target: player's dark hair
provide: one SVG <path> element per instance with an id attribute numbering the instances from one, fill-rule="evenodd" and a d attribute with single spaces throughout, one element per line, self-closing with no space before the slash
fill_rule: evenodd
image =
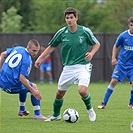
<path id="1" fill-rule="evenodd" d="M 132 22 L 133 24 L 133 17 L 131 17 L 128 19 L 128 23 Z"/>
<path id="2" fill-rule="evenodd" d="M 68 14 L 73 14 L 76 18 L 78 15 L 78 11 L 75 9 L 71 7 L 68 7 L 64 12 L 64 16 L 66 16 Z"/>

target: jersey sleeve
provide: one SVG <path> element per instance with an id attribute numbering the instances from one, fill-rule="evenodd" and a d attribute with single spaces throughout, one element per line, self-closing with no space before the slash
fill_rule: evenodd
<path id="1" fill-rule="evenodd" d="M 61 42 L 61 35 L 65 28 L 66 27 L 63 28 L 58 31 L 57 32 L 49 43 L 48 45 L 52 46 L 53 47 L 57 47 Z"/>
<path id="2" fill-rule="evenodd" d="M 124 38 L 122 35 L 122 34 L 120 34 L 117 39 L 115 43 L 115 44 L 118 48 L 123 42 Z"/>
<path id="3" fill-rule="evenodd" d="M 83 29 L 87 37 L 88 43 L 90 46 L 95 45 L 97 42 L 98 44 L 98 41 L 91 30 L 89 28 L 83 27 Z"/>

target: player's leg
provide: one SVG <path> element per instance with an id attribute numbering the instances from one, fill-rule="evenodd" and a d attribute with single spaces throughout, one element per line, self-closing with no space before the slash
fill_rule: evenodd
<path id="1" fill-rule="evenodd" d="M 130 98 L 128 108 L 132 108 L 133 110 L 133 68 L 129 73 L 129 77 L 128 75 L 129 79 L 129 80 L 132 85 L 132 87 L 130 93 Z"/>
<path id="2" fill-rule="evenodd" d="M 78 91 L 81 96 L 82 99 L 86 107 L 89 117 L 90 121 L 93 122 L 96 120 L 96 112 L 95 114 L 94 110 L 92 106 L 90 92 L 89 94 L 86 86 L 79 85 L 81 86 L 78 86 Z"/>
<path id="3" fill-rule="evenodd" d="M 52 72 L 50 71 L 52 71 L 51 62 L 47 62 L 46 72 L 48 76 L 48 80 L 49 84 L 52 84 L 53 82 L 52 76 Z"/>
<path id="4" fill-rule="evenodd" d="M 54 113 L 53 116 L 56 116 L 60 115 L 60 110 L 63 104 L 63 96 L 65 95 L 66 91 L 63 91 L 58 89 L 56 93 L 56 97 L 55 97 L 53 105 L 54 109 Z"/>
<path id="5" fill-rule="evenodd" d="M 132 84 L 132 88 L 130 92 L 130 100 L 129 101 L 128 108 L 132 108 L 133 110 L 133 82 Z"/>
<path id="6" fill-rule="evenodd" d="M 122 82 L 126 77 L 127 75 L 127 71 L 125 71 L 125 70 L 121 65 L 117 64 L 115 67 L 115 68 L 112 74 L 112 78 L 109 85 L 106 90 L 103 101 L 98 107 L 98 109 L 105 109 L 110 97 L 112 94 L 116 85 L 118 82 Z"/>
<path id="7" fill-rule="evenodd" d="M 78 91 L 82 99 L 86 106 L 87 111 L 88 110 L 92 108 L 91 101 L 91 97 L 89 92 L 88 94 L 87 87 L 85 86 L 82 85 L 78 86 Z"/>
<path id="8" fill-rule="evenodd" d="M 77 72 L 78 76 L 77 75 L 78 79 L 78 91 L 86 107 L 89 117 L 90 121 L 92 121 L 92 122 L 96 120 L 96 113 L 94 111 L 92 106 L 90 93 L 88 91 L 88 86 L 90 82 L 91 73 L 92 69 L 92 65 L 90 64 L 86 64 L 88 65 L 77 66 L 80 68 L 77 68 Z"/>
<path id="9" fill-rule="evenodd" d="M 39 70 L 40 68 L 40 84 L 43 84 L 44 82 L 44 63 L 41 63 Z"/>
<path id="10" fill-rule="evenodd" d="M 28 92 L 29 92 L 27 88 L 23 85 L 22 86 L 22 87 L 20 91 L 19 92 L 19 97 L 20 105 L 20 109 L 18 115 L 19 113 L 19 117 L 20 116 L 26 115 L 25 116 L 30 113 L 28 111 L 27 112 L 25 108 L 25 104 L 27 93 Z M 31 102 L 33 106 L 34 112 L 34 119 L 45 119 L 45 117 L 41 114 L 40 109 L 40 100 L 37 100 L 31 93 Z M 37 89 L 37 86 L 34 84 L 30 82 L 28 83 L 32 86 L 33 86 L 34 89 Z"/>
<path id="11" fill-rule="evenodd" d="M 114 88 L 118 82 L 119 81 L 115 79 L 111 79 L 110 85 L 109 83 L 107 90 L 106 88 L 106 90 L 103 101 L 98 107 L 98 109 L 102 109 L 106 108 L 107 102 L 108 104 L 109 99 L 112 94 L 114 90 Z"/>
<path id="12" fill-rule="evenodd" d="M 55 97 L 53 105 L 53 109 L 54 113 L 48 117 L 45 121 L 49 121 L 60 120 L 61 118 L 60 111 L 63 104 L 63 96 L 65 95 L 66 91 L 62 91 L 58 89 L 56 93 L 56 97 Z"/>
<path id="13" fill-rule="evenodd" d="M 43 84 L 44 82 L 44 71 L 42 70 L 40 70 L 40 84 Z"/>
<path id="14" fill-rule="evenodd" d="M 45 119 L 45 117 L 41 114 L 40 107 L 40 100 L 37 100 L 31 93 L 31 102 L 33 106 L 34 112 L 34 119 Z M 36 84 L 32 83 L 30 83 L 33 87 L 34 89 L 38 90 Z"/>
<path id="15" fill-rule="evenodd" d="M 18 116 L 23 116 L 23 115 L 27 116 L 29 113 L 30 112 L 26 110 L 25 105 L 26 100 L 27 96 L 27 91 L 28 93 L 27 89 L 24 89 L 23 91 L 22 87 L 14 86 L 10 86 L 10 84 L 8 84 L 0 80 L 2 90 L 6 92 L 6 93 L 13 94 L 19 94 L 19 107 Z"/>
<path id="16" fill-rule="evenodd" d="M 27 96 L 27 91 L 22 92 L 24 93 L 19 93 L 19 108 L 18 115 L 21 116 L 25 115 L 25 116 L 29 115 L 29 111 L 26 110 L 25 105 L 26 100 Z"/>
<path id="17" fill-rule="evenodd" d="M 61 118 L 60 111 L 63 104 L 63 98 L 66 92 L 69 87 L 73 82 L 74 81 L 71 77 L 66 71 L 64 73 L 64 68 L 59 79 L 58 84 L 58 91 L 57 89 L 55 100 L 54 98 L 53 109 L 54 113 L 48 117 L 45 121 L 49 121 L 60 120 Z"/>
<path id="18" fill-rule="evenodd" d="M 30 112 L 26 110 L 25 105 L 26 100 L 27 96 L 27 91 L 28 93 L 27 89 L 22 90 L 24 89 L 22 87 L 18 87 L 14 86 L 15 87 L 11 86 L 7 86 L 9 85 L 5 83 L 4 84 L 1 80 L 1 84 L 4 86 L 2 86 L 3 90 L 4 91 L 11 94 L 19 94 L 19 107 L 18 116 L 23 116 L 23 115 L 27 116 L 29 113 Z M 8 89 L 9 88 L 11 89 Z"/>
<path id="19" fill-rule="evenodd" d="M 51 71 L 47 71 L 48 78 L 49 84 L 53 84 L 52 74 Z"/>

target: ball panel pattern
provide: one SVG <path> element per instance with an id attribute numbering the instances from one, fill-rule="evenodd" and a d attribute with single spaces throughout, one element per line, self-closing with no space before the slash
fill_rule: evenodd
<path id="1" fill-rule="evenodd" d="M 78 120 L 79 116 L 78 112 L 74 109 L 73 108 L 69 108 L 65 110 L 63 114 L 63 118 L 66 122 L 73 123 L 74 123 Z"/>

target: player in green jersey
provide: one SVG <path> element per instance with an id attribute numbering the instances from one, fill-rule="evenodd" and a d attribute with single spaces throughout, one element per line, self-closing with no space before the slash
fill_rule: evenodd
<path id="1" fill-rule="evenodd" d="M 35 66 L 38 68 L 43 60 L 44 57 L 54 51 L 59 44 L 61 44 L 61 52 L 62 60 L 64 67 L 59 79 L 58 84 L 58 89 L 56 93 L 56 96 L 54 100 L 53 107 L 54 113 L 45 120 L 46 121 L 60 120 L 61 119 L 60 110 L 62 106 L 63 102 L 63 98 L 65 94 L 69 87 L 73 84 L 78 84 L 78 91 L 86 107 L 89 117 L 90 121 L 95 121 L 96 119 L 96 115 L 91 104 L 91 98 L 87 88 L 90 82 L 90 78 L 92 69 L 92 65 L 90 62 L 92 59 L 94 55 L 98 50 L 100 46 L 100 44 L 90 29 L 83 26 L 78 25 L 77 23 L 78 17 L 78 13 L 76 9 L 69 7 L 64 12 L 65 20 L 67 24 L 67 26 L 60 29 L 55 35 L 49 43 L 48 47 L 46 49 L 38 58 L 35 63 Z M 88 50 L 88 46 L 92 46 L 92 50 L 90 51 Z"/>

